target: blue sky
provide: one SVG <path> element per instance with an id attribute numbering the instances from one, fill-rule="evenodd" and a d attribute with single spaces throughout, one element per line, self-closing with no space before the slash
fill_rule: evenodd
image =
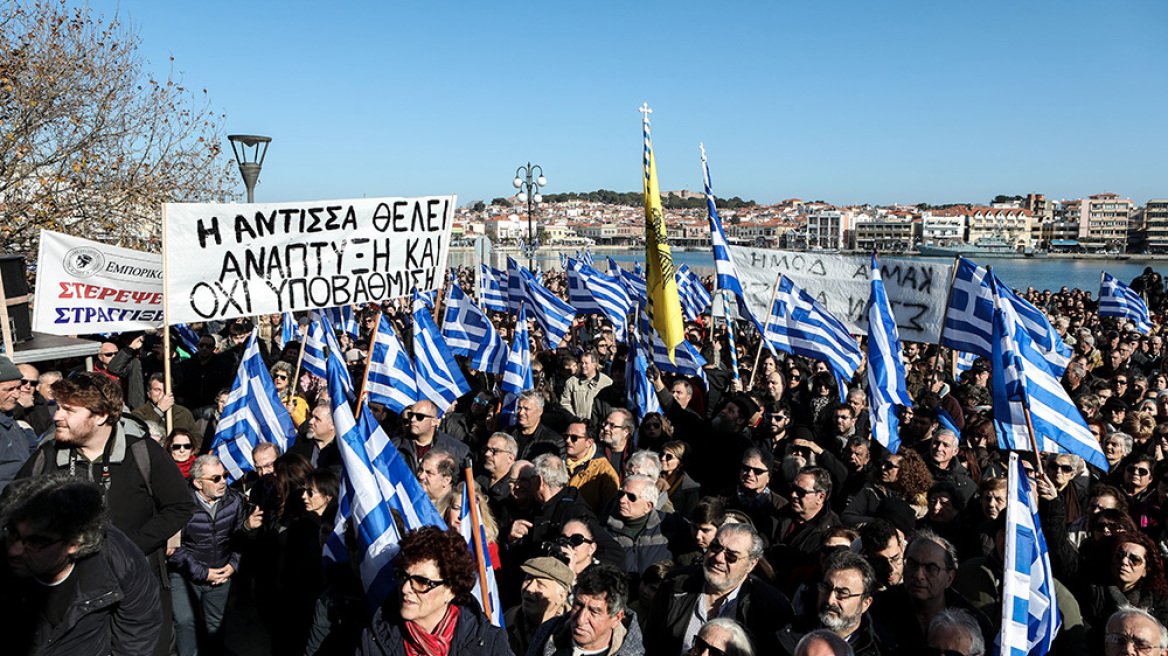
<path id="1" fill-rule="evenodd" d="M 705 141 L 717 194 L 769 203 L 792 197 L 846 203 L 986 202 L 996 194 L 1044 193 L 1055 200 L 1111 191 L 1141 203 L 1168 195 L 1168 137 L 1165 128 L 1168 3 L 1015 0 L 941 1 L 604 2 L 574 3 L 452 2 L 168 2 L 156 0 L 91 1 L 94 10 L 130 19 L 142 38 L 141 53 L 163 72 L 170 56 L 190 87 L 207 88 L 213 104 L 227 114 L 227 131 L 274 137 L 256 194 L 257 202 L 457 193 L 461 204 L 511 194 L 515 168 L 530 161 L 542 165 L 549 182 L 545 192 L 640 189 L 640 104 L 650 103 L 661 189 L 702 189 L 698 143 Z"/>

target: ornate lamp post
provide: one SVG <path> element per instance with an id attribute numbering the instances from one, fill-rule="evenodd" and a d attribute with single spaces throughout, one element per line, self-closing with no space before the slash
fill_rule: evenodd
<path id="1" fill-rule="evenodd" d="M 247 203 L 254 203 L 254 191 L 271 138 L 266 136 L 250 135 L 229 135 L 228 138 L 230 142 L 247 190 Z"/>
<path id="2" fill-rule="evenodd" d="M 534 259 L 536 248 L 536 244 L 533 226 L 533 205 L 542 202 L 542 197 L 539 193 L 540 187 L 546 186 L 547 182 L 539 165 L 533 165 L 529 162 L 526 166 L 519 167 L 516 172 L 516 176 L 512 182 L 513 186 L 521 191 L 517 195 L 518 201 L 527 203 L 528 231 L 527 240 L 524 246 L 524 251 L 527 257 L 529 270 L 534 270 Z"/>

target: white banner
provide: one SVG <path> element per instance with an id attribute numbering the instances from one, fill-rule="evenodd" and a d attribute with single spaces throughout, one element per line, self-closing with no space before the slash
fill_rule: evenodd
<path id="1" fill-rule="evenodd" d="M 752 306 L 763 312 L 769 312 L 772 293 L 778 274 L 786 275 L 823 305 L 856 334 L 867 334 L 866 308 L 870 294 L 870 256 L 848 256 L 774 250 L 730 246 L 730 253 Z M 883 280 L 902 340 L 935 343 L 939 342 L 953 269 L 953 263 L 944 259 L 926 260 L 880 257 Z"/>
<path id="2" fill-rule="evenodd" d="M 173 324 L 375 302 L 409 295 L 415 287 L 422 293 L 442 286 L 448 258 L 456 195 L 427 197 L 337 200 L 271 204 L 166 204 L 164 213 L 168 321 Z"/>
<path id="3" fill-rule="evenodd" d="M 46 230 L 41 230 L 36 283 L 34 294 L 33 331 L 56 335 L 70 335 L 127 331 L 161 327 L 163 323 L 162 259 L 160 255 L 136 251 Z"/>

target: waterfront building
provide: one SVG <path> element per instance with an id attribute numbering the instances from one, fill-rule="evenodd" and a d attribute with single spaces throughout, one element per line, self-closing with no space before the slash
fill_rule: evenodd
<path id="1" fill-rule="evenodd" d="M 1142 223 L 1144 229 L 1146 250 L 1150 253 L 1168 253 L 1168 199 L 1153 199 L 1148 201 L 1142 213 L 1143 217 Z"/>
<path id="2" fill-rule="evenodd" d="M 864 252 L 904 252 L 910 249 L 914 243 L 914 235 L 918 224 L 911 215 L 904 213 L 888 213 L 882 216 L 875 216 L 868 214 L 862 214 L 856 217 L 853 230 L 854 248 Z"/>
<path id="3" fill-rule="evenodd" d="M 970 207 L 969 214 L 967 242 L 974 244 L 980 240 L 1001 239 L 1016 248 L 1031 246 L 1031 215 L 1028 209 L 1019 208 Z"/>
<path id="4" fill-rule="evenodd" d="M 1078 240 L 1085 249 L 1093 251 L 1126 252 L 1129 222 L 1134 209 L 1134 203 L 1129 199 L 1124 199 L 1113 193 L 1091 195 L 1089 198 L 1075 201 L 1063 201 L 1068 220 L 1076 220 L 1079 225 Z"/>
<path id="5" fill-rule="evenodd" d="M 965 241 L 967 228 L 968 214 L 968 208 L 963 206 L 943 209 L 927 210 L 921 214 L 921 242 L 944 246 Z"/>
<path id="6" fill-rule="evenodd" d="M 822 209 L 818 208 L 811 212 L 806 214 L 805 235 L 806 247 L 811 249 L 834 250 L 842 249 L 845 245 L 845 234 L 848 230 L 851 217 L 850 213 L 819 204 Z"/>

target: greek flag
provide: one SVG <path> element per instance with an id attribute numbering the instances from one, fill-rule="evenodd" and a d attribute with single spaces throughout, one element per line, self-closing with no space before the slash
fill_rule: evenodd
<path id="1" fill-rule="evenodd" d="M 348 334 L 356 339 L 359 334 L 359 328 L 351 305 L 346 305 L 337 307 L 325 308 L 321 311 L 334 331 Z"/>
<path id="2" fill-rule="evenodd" d="M 351 524 L 358 551 L 362 554 L 359 570 L 369 603 L 376 609 L 393 591 L 392 559 L 397 555 L 400 538 L 391 510 L 398 511 L 407 530 L 430 524 L 445 528 L 445 524 L 419 484 L 374 418 L 366 405 L 362 405 L 360 418 L 355 418 L 343 396 L 343 384 L 348 372 L 337 354 L 331 354 L 327 364 L 332 413 L 343 464 L 343 478 L 334 533 L 325 541 L 324 556 L 335 562 L 346 562 L 348 558 L 345 536 L 347 526 Z"/>
<path id="3" fill-rule="evenodd" d="M 452 285 L 447 298 L 445 317 L 442 328 L 442 333 L 452 353 L 470 358 L 467 365 L 476 370 L 494 373 L 503 373 L 507 355 L 507 346 L 484 313 L 457 285 Z"/>
<path id="4" fill-rule="evenodd" d="M 586 248 L 583 252 L 577 251 L 577 259 L 578 259 L 585 264 L 591 267 L 595 267 L 595 262 L 592 254 L 589 248 Z"/>
<path id="5" fill-rule="evenodd" d="M 639 313 L 640 318 L 639 325 L 640 334 L 638 340 L 647 360 L 657 366 L 659 370 L 682 374 L 688 376 L 696 376 L 705 381 L 707 380 L 703 367 L 707 362 L 688 340 L 684 340 L 674 349 L 674 358 L 671 359 L 664 341 L 652 326 L 644 308 Z"/>
<path id="6" fill-rule="evenodd" d="M 763 327 L 747 300 L 733 261 L 730 256 L 728 243 L 717 212 L 704 145 L 700 143 L 706 197 L 711 236 L 711 242 L 714 254 L 716 275 L 715 287 L 733 294 L 737 304 L 737 311 L 740 318 L 749 320 L 755 324 L 759 334 L 763 334 Z"/>
<path id="7" fill-rule="evenodd" d="M 518 301 L 524 301 L 530 313 L 542 330 L 545 346 L 550 349 L 556 348 L 567 334 L 577 311 L 535 280 L 530 273 L 512 258 L 508 258 L 508 269 L 510 302 L 514 303 L 515 312 L 518 312 Z"/>
<path id="8" fill-rule="evenodd" d="M 296 437 L 296 429 L 287 410 L 279 398 L 258 346 L 258 329 L 254 329 L 242 358 L 214 437 L 211 452 L 219 457 L 231 480 L 236 480 L 255 468 L 251 450 L 261 442 L 274 442 L 284 453 Z"/>
<path id="9" fill-rule="evenodd" d="M 941 343 L 945 346 L 989 358 L 992 352 L 991 339 L 994 320 L 994 306 L 990 289 L 990 272 L 964 258 L 960 258 L 955 273 Z M 1072 355 L 1072 349 L 1066 346 L 1045 315 L 999 281 L 999 293 L 1013 308 L 1015 318 L 1029 335 L 1034 349 L 1043 356 L 1047 367 L 1056 378 L 1061 377 Z"/>
<path id="10" fill-rule="evenodd" d="M 712 296 L 702 283 L 699 277 L 683 264 L 678 269 L 675 275 L 679 292 L 679 300 L 686 319 L 690 321 L 695 321 L 699 319 L 702 311 L 709 307 L 712 301 Z"/>
<path id="11" fill-rule="evenodd" d="M 627 341 L 626 328 L 627 316 L 632 308 L 626 290 L 618 281 L 602 273 L 590 265 L 569 259 L 567 272 L 570 304 L 579 314 L 599 314 L 607 318 L 613 325 L 616 340 L 623 343 Z"/>
<path id="12" fill-rule="evenodd" d="M 327 359 L 328 353 L 337 353 L 339 358 L 343 358 L 339 344 L 331 326 L 322 312 L 315 310 L 310 315 L 311 320 L 307 334 L 302 365 L 306 372 L 323 379 L 327 377 Z M 351 400 L 355 398 L 355 393 L 351 381 L 346 377 L 349 385 L 344 389 L 347 398 Z"/>
<path id="13" fill-rule="evenodd" d="M 182 346 L 189 354 L 194 355 L 197 351 L 197 344 L 200 337 L 195 331 L 185 324 L 176 324 L 175 327 L 181 342 Z"/>
<path id="14" fill-rule="evenodd" d="M 869 327 L 867 348 L 869 364 L 867 368 L 869 412 L 872 436 L 892 453 L 897 453 L 900 445 L 899 433 L 898 406 L 912 406 L 912 400 L 908 393 L 905 378 L 904 365 L 900 357 L 901 346 L 896 325 L 882 280 L 882 276 L 877 257 L 873 253 L 871 268 L 871 291 L 867 313 Z"/>
<path id="15" fill-rule="evenodd" d="M 483 309 L 494 312 L 508 312 L 507 278 L 504 273 L 485 264 L 482 264 L 477 289 Z"/>
<path id="16" fill-rule="evenodd" d="M 470 389 L 421 296 L 415 290 L 413 300 L 413 347 L 417 390 L 419 399 L 424 398 L 434 402 L 443 414 L 462 394 L 467 393 Z"/>
<path id="17" fill-rule="evenodd" d="M 1130 319 L 1135 322 L 1139 331 L 1143 334 L 1148 334 L 1152 327 L 1148 307 L 1144 301 L 1131 287 L 1107 273 L 1103 271 L 1099 297 L 1098 312 L 1099 316 L 1110 316 Z"/>
<path id="18" fill-rule="evenodd" d="M 1000 294 L 997 277 L 990 277 L 991 294 L 996 312 L 993 323 L 991 362 L 994 421 L 1001 448 L 1019 451 L 1032 450 L 1025 413 L 1029 408 L 1031 422 L 1039 449 L 1048 452 L 1072 453 L 1103 469 L 1108 467 L 1100 446 L 1057 378 L 1048 370 L 1048 363 L 1032 344 L 1030 334 L 1021 328 L 1012 304 Z"/>
<path id="19" fill-rule="evenodd" d="M 1048 653 L 1061 627 L 1061 620 L 1054 587 L 1054 581 L 1047 546 L 1043 535 L 1035 497 L 1016 453 L 1010 453 L 1008 480 L 1009 499 L 1006 511 L 1006 530 L 1004 559 L 1002 621 L 999 639 L 1002 656 L 1041 656 Z"/>
<path id="20" fill-rule="evenodd" d="M 959 373 L 969 371 L 972 367 L 978 356 L 976 354 L 963 351 L 958 351 L 956 361 L 956 371 Z"/>
<path id="21" fill-rule="evenodd" d="M 283 313 L 282 321 L 280 343 L 281 350 L 289 343 L 298 340 L 298 326 L 294 314 L 290 312 Z"/>
<path id="22" fill-rule="evenodd" d="M 397 334 L 384 314 L 379 313 L 379 321 L 376 332 L 373 337 L 372 351 L 367 378 L 366 391 L 369 401 L 383 404 L 395 413 L 399 413 L 418 399 L 415 371 L 409 356 Z"/>
<path id="23" fill-rule="evenodd" d="M 513 423 L 519 394 L 523 391 L 534 387 L 526 312 L 526 305 L 521 305 L 513 334 L 513 340 L 507 359 L 506 367 L 500 387 L 503 394 L 499 422 L 500 426 L 508 426 Z"/>
<path id="24" fill-rule="evenodd" d="M 764 338 L 776 348 L 786 352 L 826 362 L 837 378 L 851 379 L 863 359 L 863 355 L 853 337 L 842 323 L 807 293 L 792 282 L 790 278 L 782 275 L 775 299 L 765 325 Z"/>
<path id="25" fill-rule="evenodd" d="M 485 528 L 482 523 L 483 509 L 478 503 L 477 495 L 473 501 L 479 518 L 478 524 L 474 522 L 471 511 L 470 485 L 465 483 L 463 487 L 459 528 L 477 562 L 481 559 L 485 566 L 487 596 L 483 597 L 483 580 L 477 580 L 472 593 L 479 602 L 481 607 L 494 626 L 504 627 L 504 622 L 499 593 L 494 572 L 495 564 L 490 554 Z M 483 549 L 477 549 L 473 533 L 477 529 Z"/>
<path id="26" fill-rule="evenodd" d="M 643 348 L 641 340 L 636 340 L 628 354 L 626 364 L 626 386 L 628 395 L 629 407 L 636 415 L 638 423 L 649 412 L 662 412 L 660 402 L 654 389 L 648 379 L 648 366 L 652 353 L 647 353 L 648 349 Z"/>

